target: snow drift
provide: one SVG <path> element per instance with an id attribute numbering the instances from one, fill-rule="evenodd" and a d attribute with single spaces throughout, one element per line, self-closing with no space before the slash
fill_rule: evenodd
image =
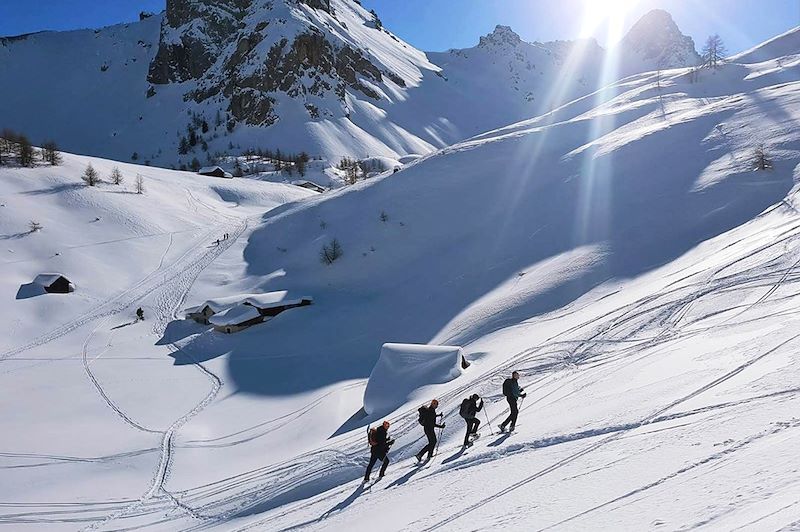
<path id="1" fill-rule="evenodd" d="M 426 385 L 446 383 L 461 375 L 462 347 L 387 343 L 382 346 L 380 356 L 369 378 L 364 397 L 364 410 L 370 415 L 390 412 L 397 407 L 415 398 L 419 389 Z"/>

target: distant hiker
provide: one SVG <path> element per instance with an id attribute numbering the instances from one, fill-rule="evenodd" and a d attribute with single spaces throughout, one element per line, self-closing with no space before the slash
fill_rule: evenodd
<path id="1" fill-rule="evenodd" d="M 371 454 L 369 463 L 365 472 L 364 482 L 368 482 L 373 468 L 378 460 L 382 460 L 382 465 L 380 469 L 378 480 L 383 478 L 389 463 L 388 453 L 389 449 L 395 441 L 388 436 L 388 430 L 390 425 L 389 421 L 384 421 L 380 427 L 368 429 L 368 439 Z"/>
<path id="2" fill-rule="evenodd" d="M 136 311 L 137 321 L 143 321 L 144 319 L 144 313 L 142 308 L 138 308 Z"/>
<path id="3" fill-rule="evenodd" d="M 464 447 L 470 447 L 472 444 L 471 435 L 477 435 L 477 431 L 481 421 L 477 417 L 477 413 L 483 409 L 483 400 L 476 394 L 471 395 L 473 396 L 464 399 L 461 404 L 459 413 L 466 422 L 466 432 L 464 442 Z"/>
<path id="4" fill-rule="evenodd" d="M 214 242 L 216 246 L 219 246 L 220 242 L 220 240 L 218 239 L 216 240 L 214 241 L 216 242 Z"/>
<path id="5" fill-rule="evenodd" d="M 442 416 L 442 414 L 437 414 L 436 409 L 439 404 L 437 399 L 431 401 L 430 406 L 423 406 L 418 409 L 419 415 L 419 423 L 423 426 L 428 442 L 426 446 L 417 453 L 416 457 L 419 463 L 422 461 L 422 457 L 427 451 L 428 455 L 427 461 L 432 458 L 437 442 L 435 431 L 436 428 L 444 429 L 446 424 L 436 424 L 437 418 Z"/>
<path id="6" fill-rule="evenodd" d="M 505 431 L 505 426 L 510 423 L 510 432 L 514 432 L 518 414 L 518 410 L 517 399 L 526 397 L 524 390 L 520 387 L 518 381 L 519 375 L 518 371 L 514 371 L 511 378 L 506 379 L 503 384 L 502 391 L 510 406 L 511 412 L 507 419 L 499 425 L 501 433 Z"/>

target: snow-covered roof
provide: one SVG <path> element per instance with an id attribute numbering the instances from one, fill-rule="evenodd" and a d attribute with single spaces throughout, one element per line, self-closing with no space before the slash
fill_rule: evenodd
<path id="1" fill-rule="evenodd" d="M 253 295 L 245 298 L 244 302 L 258 308 L 263 309 L 300 304 L 303 300 L 314 301 L 310 296 L 293 297 L 290 298 L 287 291 L 277 291 L 268 293 Z"/>
<path id="2" fill-rule="evenodd" d="M 364 410 L 369 414 L 380 414 L 389 412 L 413 399 L 431 399 L 432 397 L 419 397 L 420 389 L 429 385 L 449 382 L 462 374 L 461 364 L 462 348 L 457 346 L 406 344 L 387 343 L 382 346 L 379 358 L 369 377 L 364 395 Z"/>
<path id="3" fill-rule="evenodd" d="M 325 188 L 318 184 L 308 180 L 296 180 L 291 182 L 292 185 L 304 187 L 310 187 L 318 189 L 324 189 Z"/>
<path id="4" fill-rule="evenodd" d="M 234 177 L 230 173 L 225 171 L 224 169 L 219 166 L 211 166 L 202 168 L 197 172 L 200 174 L 211 174 L 215 172 L 222 172 L 225 177 Z"/>
<path id="5" fill-rule="evenodd" d="M 185 309 L 185 314 L 200 314 L 207 306 L 216 314 L 223 312 L 237 305 L 247 303 L 248 305 L 262 309 L 267 309 L 276 307 L 300 304 L 303 300 L 313 301 L 313 298 L 306 296 L 294 296 L 290 298 L 287 291 L 276 291 L 272 292 L 259 294 L 242 294 L 231 296 L 211 299 L 206 301 L 199 305 Z"/>
<path id="6" fill-rule="evenodd" d="M 213 325 L 222 326 L 229 326 L 238 325 L 256 318 L 260 317 L 260 312 L 252 306 L 240 304 L 212 316 L 209 320 Z"/>
<path id="7" fill-rule="evenodd" d="M 43 286 L 50 286 L 60 278 L 62 277 L 66 278 L 63 274 L 55 273 L 46 273 L 37 275 L 33 282 L 35 284 Z"/>
<path id="8" fill-rule="evenodd" d="M 202 312 L 207 305 L 214 313 L 220 313 L 242 302 L 248 295 L 236 295 L 232 296 L 211 299 L 206 301 L 199 305 L 185 309 L 185 314 L 193 314 Z"/>

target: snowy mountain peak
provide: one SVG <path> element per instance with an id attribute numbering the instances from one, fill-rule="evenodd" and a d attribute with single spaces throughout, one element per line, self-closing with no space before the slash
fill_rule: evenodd
<path id="1" fill-rule="evenodd" d="M 218 110 L 228 113 L 234 122 L 255 126 L 271 126 L 289 111 L 280 106 L 289 98 L 304 107 L 305 119 L 337 118 L 349 115 L 346 93 L 375 102 L 383 97 L 382 85 L 389 80 L 395 86 L 404 87 L 422 77 L 417 65 L 425 63 L 424 56 L 386 31 L 376 16 L 356 3 L 344 0 L 226 0 L 219 2 L 208 0 L 168 0 L 157 54 L 150 67 L 149 81 L 157 86 L 193 81 L 196 85 L 185 87 L 185 99 L 200 104 L 215 102 Z"/>
<path id="2" fill-rule="evenodd" d="M 501 25 L 497 25 L 493 32 L 481 37 L 480 40 L 479 47 L 502 46 L 518 46 L 522 41 L 521 37 L 509 26 Z"/>
<path id="3" fill-rule="evenodd" d="M 683 34 L 669 13 L 663 10 L 656 9 L 649 12 L 636 22 L 621 42 L 621 46 L 624 55 L 628 56 L 629 71 L 634 72 L 659 68 L 672 68 L 696 65 L 700 60 L 692 38 Z"/>

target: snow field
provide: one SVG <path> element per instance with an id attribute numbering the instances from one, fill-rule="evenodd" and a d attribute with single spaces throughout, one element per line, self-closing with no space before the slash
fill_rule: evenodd
<path id="1" fill-rule="evenodd" d="M 373 530 L 377 516 L 392 530 L 535 530 L 685 528 L 793 529 L 800 523 L 796 453 L 798 430 L 798 302 L 800 222 L 797 203 L 800 150 L 798 71 L 767 51 L 784 47 L 772 41 L 755 64 L 733 63 L 690 84 L 685 69 L 663 72 L 660 91 L 652 73 L 634 76 L 542 116 L 486 133 L 418 160 L 401 171 L 320 196 L 292 187 L 246 180 L 221 181 L 188 174 L 121 165 L 126 176 L 139 171 L 147 178 L 146 206 L 106 185 L 96 190 L 74 185 L 88 158 L 68 155 L 63 168 L 0 170 L 7 186 L 0 226 L 15 257 L 1 264 L 12 282 L 2 285 L 3 313 L 13 332 L 0 353 L 3 403 L 15 406 L 0 413 L 5 439 L 0 465 L 12 482 L 0 485 L 1 522 L 20 529 L 285 530 Z M 412 456 L 424 445 L 416 418 L 419 396 L 380 416 L 361 413 L 368 378 L 386 341 L 460 345 L 472 366 L 459 378 L 424 389 L 439 400 L 447 424 L 433 463 L 418 469 Z M 220 335 L 179 319 L 178 310 L 210 298 L 277 290 L 310 295 L 316 303 L 235 335 Z M 507 415 L 500 384 L 515 369 L 528 393 L 514 435 L 492 434 L 482 416 L 481 439 L 465 451 L 458 403 L 473 392 L 483 396 L 492 427 Z M 386 477 L 367 491 L 358 485 L 368 456 L 365 428 L 387 417 L 392 423 L 392 464 Z M 75 294 L 14 300 L 18 286 L 42 271 L 61 271 L 77 282 Z M 752 170 L 752 149 L 763 140 L 775 166 L 766 173 Z M 321 264 L 318 251 L 335 237 L 344 255 L 331 265 Z M 40 233 L 20 235 L 33 212 L 47 215 Z M 130 323 L 138 306 L 145 308 L 146 322 Z M 115 163 L 92 159 L 104 176 Z M 780 38 L 797 49 L 797 31 Z M 233 237 L 219 246 L 212 242 L 227 231 Z"/>

